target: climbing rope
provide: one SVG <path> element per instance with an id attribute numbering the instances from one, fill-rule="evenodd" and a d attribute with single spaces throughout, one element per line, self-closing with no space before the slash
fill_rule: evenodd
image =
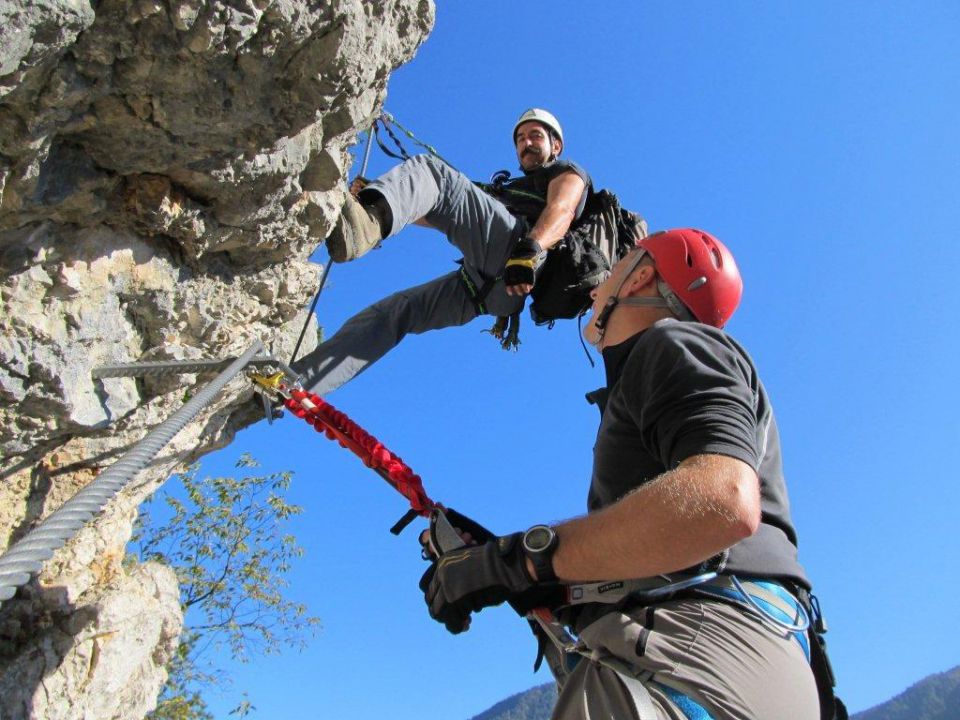
<path id="1" fill-rule="evenodd" d="M 327 280 L 333 262 L 329 258 L 321 277 L 317 292 L 314 297 L 295 346 L 291 354 L 290 363 L 292 364 L 295 360 L 309 324 L 314 315 L 315 310 Z"/>
<path id="2" fill-rule="evenodd" d="M 373 123 L 373 129 L 378 145 L 388 156 L 401 160 L 408 160 L 411 156 L 406 150 L 397 136 L 391 129 L 391 124 L 417 145 L 452 167 L 455 167 L 438 153 L 436 148 L 418 139 L 413 133 L 398 122 L 393 115 L 385 111 Z M 400 154 L 393 153 L 383 142 L 378 132 L 381 125 L 396 146 Z"/>

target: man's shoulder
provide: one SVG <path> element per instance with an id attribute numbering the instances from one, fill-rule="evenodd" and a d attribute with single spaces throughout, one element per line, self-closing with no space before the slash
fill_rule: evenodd
<path id="1" fill-rule="evenodd" d="M 710 326 L 697 322 L 682 321 L 674 318 L 665 318 L 656 322 L 645 331 L 641 337 L 641 342 L 649 344 L 681 344 L 706 338 L 714 339 L 716 335 L 722 336 L 722 332 Z"/>
<path id="2" fill-rule="evenodd" d="M 579 173 L 587 174 L 587 172 L 583 165 L 575 161 L 567 159 L 558 159 L 554 164 L 563 170 L 560 171 L 572 170 Z"/>
<path id="3" fill-rule="evenodd" d="M 698 322 L 684 321 L 668 318 L 657 322 L 645 331 L 630 355 L 637 355 L 640 362 L 653 358 L 666 367 L 678 365 L 689 365 L 693 367 L 725 367 L 738 368 L 741 373 L 751 376 L 755 371 L 755 366 L 749 353 L 738 341 L 721 329 Z"/>
<path id="4" fill-rule="evenodd" d="M 591 185 L 591 179 L 589 174 L 582 165 L 571 160 L 562 159 L 558 159 L 551 164 L 546 170 L 550 181 L 563 174 L 569 172 L 573 172 L 582 178 L 587 185 Z"/>
<path id="5" fill-rule="evenodd" d="M 691 348 L 708 348 L 712 353 L 720 348 L 730 346 L 730 339 L 722 330 L 697 322 L 681 321 L 670 317 L 658 321 L 643 332 L 630 354 L 639 358 L 653 354 L 671 356 L 690 352 Z"/>

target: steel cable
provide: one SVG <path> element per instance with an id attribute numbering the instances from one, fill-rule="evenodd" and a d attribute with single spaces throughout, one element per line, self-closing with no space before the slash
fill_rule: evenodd
<path id="1" fill-rule="evenodd" d="M 14 595 L 17 589 L 27 583 L 32 575 L 40 571 L 43 562 L 51 558 L 54 552 L 65 544 L 119 492 L 134 480 L 136 476 L 201 410 L 212 402 L 231 379 L 241 372 L 264 347 L 260 341 L 256 342 L 176 412 L 151 431 L 95 479 L 0 556 L 0 604 Z"/>
<path id="2" fill-rule="evenodd" d="M 124 377 L 135 377 L 151 375 L 168 375 L 222 370 L 230 365 L 236 358 L 227 358 L 220 360 L 177 360 L 145 362 L 139 362 L 98 367 L 92 370 L 91 375 L 94 379 L 100 379 Z M 277 365 L 277 361 L 270 357 L 255 357 L 250 360 L 248 366 L 264 366 Z"/>

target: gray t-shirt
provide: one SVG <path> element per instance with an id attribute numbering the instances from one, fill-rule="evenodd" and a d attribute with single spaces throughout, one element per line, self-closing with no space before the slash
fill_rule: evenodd
<path id="1" fill-rule="evenodd" d="M 601 423 L 594 449 L 594 468 L 588 499 L 590 512 L 608 505 L 690 457 L 701 453 L 720 454 L 740 459 L 758 471 L 761 488 L 761 525 L 757 533 L 731 547 L 725 573 L 789 581 L 810 588 L 797 556 L 797 541 L 783 475 L 779 435 L 770 402 L 750 357 L 742 347 L 722 331 L 700 323 L 663 320 L 621 344 L 604 350 L 608 392 L 603 406 Z"/>

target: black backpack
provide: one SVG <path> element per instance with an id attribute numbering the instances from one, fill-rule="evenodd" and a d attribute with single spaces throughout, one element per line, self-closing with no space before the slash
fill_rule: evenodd
<path id="1" fill-rule="evenodd" d="M 607 189 L 589 194 L 582 214 L 559 243 L 549 251 L 531 295 L 530 315 L 537 324 L 552 324 L 555 320 L 576 318 L 588 309 L 591 303 L 589 292 L 608 277 L 612 266 L 647 235 L 647 225 L 641 216 L 620 206 L 618 198 Z"/>

